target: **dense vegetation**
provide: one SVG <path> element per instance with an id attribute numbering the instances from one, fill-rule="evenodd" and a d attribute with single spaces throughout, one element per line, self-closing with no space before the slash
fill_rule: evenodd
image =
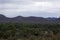
<path id="1" fill-rule="evenodd" d="M 21 23 L 1 23 L 0 26 L 0 40 L 60 40 L 60 24 L 41 24 L 39 23 L 35 24 Z"/>

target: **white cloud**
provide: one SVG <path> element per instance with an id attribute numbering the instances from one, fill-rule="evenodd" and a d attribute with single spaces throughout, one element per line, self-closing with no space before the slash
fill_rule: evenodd
<path id="1" fill-rule="evenodd" d="M 9 16 L 13 15 L 11 16 L 18 15 L 22 15 L 26 14 L 26 15 L 28 14 L 23 12 L 33 12 L 34 13 L 35 12 L 39 13 L 37 12 L 43 12 L 51 13 L 60 14 L 60 1 L 58 0 L 53 1 L 55 0 L 44 0 L 46 1 L 42 0 L 9 0 L 11 1 L 5 0 L 3 4 L 3 0 L 1 4 L 0 2 L 0 14 L 4 14 Z M 38 15 L 40 14 L 36 14 Z M 8 2 L 9 2 L 9 3 L 8 4 Z M 29 14 L 30 14 L 31 13 L 29 13 Z M 45 14 L 46 13 L 44 13 L 44 14 Z M 58 15 L 57 14 L 57 16 L 58 16 Z"/>
<path id="2" fill-rule="evenodd" d="M 45 11 L 43 10 L 49 8 L 53 5 L 51 3 L 45 2 L 33 2 L 33 3 L 29 5 L 24 5 L 16 4 L 12 3 L 14 4 L 9 3 L 11 4 L 0 4 L 2 7 L 0 7 L 1 9 L 5 10 L 9 10 L 12 11 L 10 10 L 22 11 L 42 11 L 40 10 Z"/>

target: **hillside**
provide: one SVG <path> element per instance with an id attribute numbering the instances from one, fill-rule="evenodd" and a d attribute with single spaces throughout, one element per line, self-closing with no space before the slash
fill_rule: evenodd
<path id="1" fill-rule="evenodd" d="M 9 18 L 5 16 L 0 14 L 0 23 L 5 23 L 10 22 L 15 23 L 19 23 L 23 22 L 28 23 L 60 23 L 60 18 L 47 18 L 39 17 L 29 16 L 31 17 L 26 17 L 18 16 L 13 18 Z"/>
<path id="2" fill-rule="evenodd" d="M 26 17 L 18 16 L 13 18 L 9 18 L 3 15 L 0 15 L 0 40 L 60 40 L 60 18 L 50 18 L 36 17 L 32 16 L 30 17 Z"/>

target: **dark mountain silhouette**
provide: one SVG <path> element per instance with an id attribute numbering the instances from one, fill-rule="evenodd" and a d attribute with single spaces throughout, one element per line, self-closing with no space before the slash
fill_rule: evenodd
<path id="1" fill-rule="evenodd" d="M 54 24 L 59 23 L 60 23 L 60 18 L 49 18 L 37 17 L 32 16 L 28 17 L 26 17 L 18 16 L 13 18 L 9 18 L 5 16 L 0 14 L 0 23 L 5 23 L 9 22 L 16 23 L 26 22 L 27 23 L 46 23 L 44 24 L 49 23 L 56 23 Z"/>

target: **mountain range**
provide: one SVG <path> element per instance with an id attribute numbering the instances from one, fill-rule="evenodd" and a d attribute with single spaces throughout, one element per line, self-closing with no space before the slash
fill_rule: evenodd
<path id="1" fill-rule="evenodd" d="M 50 18 L 52 17 L 47 18 L 39 17 L 29 16 L 31 17 L 26 17 L 18 16 L 13 18 L 9 18 L 1 14 L 0 15 L 0 23 L 9 23 L 7 22 L 16 23 L 22 23 L 20 22 L 29 23 L 44 23 L 44 24 L 48 23 L 46 24 L 51 23 L 57 24 L 55 23 L 60 23 L 60 18 L 52 18 L 54 17 Z"/>

